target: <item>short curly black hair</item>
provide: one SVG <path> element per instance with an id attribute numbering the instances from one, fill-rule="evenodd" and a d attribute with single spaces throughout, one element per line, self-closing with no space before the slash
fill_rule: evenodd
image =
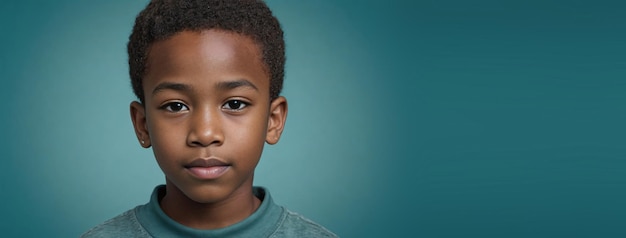
<path id="1" fill-rule="evenodd" d="M 127 47 L 129 58 L 129 70 L 133 91 L 142 104 L 145 100 L 142 80 L 148 68 L 146 64 L 151 45 L 156 42 L 167 39 L 175 34 L 186 30 L 197 31 L 216 29 L 231 31 L 252 38 L 261 49 L 262 55 L 270 81 L 270 99 L 272 100 L 278 97 L 282 89 L 284 75 L 285 53 L 285 46 L 282 29 L 279 22 L 265 3 L 260 0 L 153 0 L 137 16 Z"/>

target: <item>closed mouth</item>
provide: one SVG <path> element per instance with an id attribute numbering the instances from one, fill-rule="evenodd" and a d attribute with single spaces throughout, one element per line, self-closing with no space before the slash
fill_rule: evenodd
<path id="1" fill-rule="evenodd" d="M 214 158 L 211 158 L 207 159 L 197 159 L 188 164 L 184 166 L 185 168 L 202 167 L 206 168 L 210 167 L 223 166 L 230 166 L 230 164 Z"/>
<path id="2" fill-rule="evenodd" d="M 197 159 L 186 165 L 185 166 L 186 170 L 193 176 L 202 180 L 210 180 L 217 179 L 226 173 L 230 169 L 231 165 L 225 162 L 218 159 L 212 158 L 207 159 Z"/>

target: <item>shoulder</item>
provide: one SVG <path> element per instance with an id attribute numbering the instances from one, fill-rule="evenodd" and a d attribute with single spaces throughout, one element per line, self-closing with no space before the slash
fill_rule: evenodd
<path id="1" fill-rule="evenodd" d="M 276 231 L 271 237 L 335 237 L 339 237 L 327 229 L 311 220 L 308 219 L 297 213 L 284 209 L 284 214 L 283 218 L 279 227 Z"/>
<path id="2" fill-rule="evenodd" d="M 140 224 L 137 218 L 135 213 L 135 209 L 131 209 L 94 227 L 81 235 L 81 238 L 87 238 L 110 237 L 151 237 Z"/>

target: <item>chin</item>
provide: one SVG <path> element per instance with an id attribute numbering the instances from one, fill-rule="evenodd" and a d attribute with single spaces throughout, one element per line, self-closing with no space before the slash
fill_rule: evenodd
<path id="1" fill-rule="evenodd" d="M 234 191 L 225 186 L 207 185 L 204 186 L 198 186 L 188 187 L 187 189 L 181 190 L 186 197 L 195 202 L 205 204 L 210 203 L 214 203 L 222 201 L 228 198 Z"/>

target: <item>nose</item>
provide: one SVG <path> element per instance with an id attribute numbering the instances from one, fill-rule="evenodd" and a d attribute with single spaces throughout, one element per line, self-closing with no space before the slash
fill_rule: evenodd
<path id="1" fill-rule="evenodd" d="M 189 123 L 189 130 L 187 138 L 187 145 L 194 147 L 206 147 L 212 145 L 221 145 L 224 140 L 224 135 L 222 129 L 222 125 L 221 120 L 218 113 L 214 112 L 210 112 L 210 110 L 203 110 L 197 111 L 191 116 Z"/>

